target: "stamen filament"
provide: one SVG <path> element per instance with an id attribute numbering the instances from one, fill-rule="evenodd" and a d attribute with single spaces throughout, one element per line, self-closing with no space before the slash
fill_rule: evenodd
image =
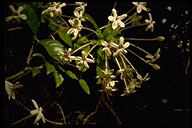
<path id="1" fill-rule="evenodd" d="M 135 25 L 126 27 L 120 30 L 120 32 L 121 32 L 127 29 L 134 27 L 142 26 L 149 25 L 148 23 L 142 23 L 144 24 Z"/>
<path id="2" fill-rule="evenodd" d="M 88 30 L 92 32 L 96 33 L 96 31 L 92 29 L 85 27 L 81 28 L 87 30 Z"/>
<path id="3" fill-rule="evenodd" d="M 72 52 L 71 55 L 73 54 L 84 47 L 89 45 L 93 43 L 91 42 L 89 43 L 88 43 L 84 45 L 83 45 Z"/>
<path id="4" fill-rule="evenodd" d="M 58 17 L 65 23 L 68 28 L 69 26 L 65 20 L 60 16 Z"/>
<path id="5" fill-rule="evenodd" d="M 149 55 L 153 55 L 151 54 L 145 50 L 141 48 L 140 47 L 135 45 L 131 43 L 129 44 L 136 48 Z"/>

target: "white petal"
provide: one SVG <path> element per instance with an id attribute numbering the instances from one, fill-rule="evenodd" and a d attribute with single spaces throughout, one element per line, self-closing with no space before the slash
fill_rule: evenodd
<path id="1" fill-rule="evenodd" d="M 61 8 L 67 5 L 65 4 L 67 3 L 63 3 L 59 5 L 60 7 Z"/>
<path id="2" fill-rule="evenodd" d="M 67 33 L 68 34 L 72 34 L 74 32 L 74 28 L 72 28 L 68 30 Z"/>
<path id="3" fill-rule="evenodd" d="M 116 9 L 113 8 L 112 11 L 113 16 L 116 17 L 117 17 L 117 13 Z"/>
<path id="4" fill-rule="evenodd" d="M 146 19 L 145 18 L 145 22 L 150 24 L 152 22 L 150 20 Z"/>
<path id="5" fill-rule="evenodd" d="M 138 4 L 138 2 L 132 2 L 133 4 L 137 6 Z"/>
<path id="6" fill-rule="evenodd" d="M 115 48 L 118 48 L 120 46 L 115 43 L 111 43 L 111 46 Z"/>
<path id="7" fill-rule="evenodd" d="M 36 109 L 37 108 L 38 109 L 39 108 L 35 100 L 32 99 L 31 101 L 32 101 Z"/>
<path id="8" fill-rule="evenodd" d="M 45 118 L 43 114 L 41 113 L 40 113 L 42 121 L 45 123 Z"/>
<path id="9" fill-rule="evenodd" d="M 11 94 L 12 99 L 15 99 L 15 92 L 12 91 Z"/>
<path id="10" fill-rule="evenodd" d="M 155 57 L 151 55 L 146 55 L 146 58 L 151 59 L 153 59 Z"/>
<path id="11" fill-rule="evenodd" d="M 7 22 L 13 19 L 15 17 L 13 16 L 8 16 L 6 19 Z"/>
<path id="12" fill-rule="evenodd" d="M 119 26 L 121 27 L 125 27 L 125 24 L 120 20 L 117 21 Z"/>
<path id="13" fill-rule="evenodd" d="M 152 15 L 149 13 L 148 13 L 150 21 L 152 21 Z"/>
<path id="14" fill-rule="evenodd" d="M 41 114 L 39 113 L 36 118 L 34 122 L 34 124 L 38 123 L 41 118 Z"/>
<path id="15" fill-rule="evenodd" d="M 86 58 L 86 61 L 90 63 L 94 63 L 96 62 L 92 59 Z"/>
<path id="16" fill-rule="evenodd" d="M 116 19 L 112 16 L 108 16 L 108 20 L 110 21 L 114 21 Z"/>
<path id="17" fill-rule="evenodd" d="M 112 24 L 112 28 L 115 29 L 118 27 L 117 21 L 114 21 Z"/>
<path id="18" fill-rule="evenodd" d="M 127 14 L 123 14 L 124 15 L 118 16 L 119 19 L 122 20 L 127 17 Z"/>
<path id="19" fill-rule="evenodd" d="M 142 10 L 141 7 L 138 6 L 137 8 L 137 12 L 140 13 L 141 13 Z"/>
<path id="20" fill-rule="evenodd" d="M 127 42 L 122 46 L 125 48 L 129 47 L 130 43 L 128 42 Z"/>
<path id="21" fill-rule="evenodd" d="M 102 46 L 106 46 L 104 47 L 108 46 L 108 43 L 106 41 L 103 41 L 101 42 Z"/>
<path id="22" fill-rule="evenodd" d="M 22 14 L 18 16 L 20 17 L 20 18 L 24 20 L 27 18 L 26 15 Z"/>
<path id="23" fill-rule="evenodd" d="M 73 27 L 74 25 L 74 20 L 70 19 L 68 21 Z"/>
<path id="24" fill-rule="evenodd" d="M 119 49 L 113 54 L 113 57 L 116 57 L 119 53 L 119 52 L 123 50 Z"/>
<path id="25" fill-rule="evenodd" d="M 24 9 L 21 5 L 16 12 L 19 14 L 20 14 L 20 12 Z"/>
<path id="26" fill-rule="evenodd" d="M 145 6 L 141 6 L 141 10 L 142 9 L 146 11 L 147 11 L 147 8 Z"/>
<path id="27" fill-rule="evenodd" d="M 119 46 L 123 46 L 124 38 L 121 36 L 119 39 Z"/>
<path id="28" fill-rule="evenodd" d="M 78 11 L 74 11 L 74 15 L 78 18 L 80 17 L 80 15 Z"/>
<path id="29" fill-rule="evenodd" d="M 33 110 L 32 110 L 29 112 L 33 115 L 35 115 L 39 113 L 37 109 Z"/>
<path id="30" fill-rule="evenodd" d="M 80 7 L 76 7 L 75 10 L 76 11 L 80 11 L 82 9 L 81 5 Z"/>
<path id="31" fill-rule="evenodd" d="M 14 7 L 12 6 L 14 5 L 9 5 L 10 8 L 13 13 L 15 13 L 16 12 Z"/>
<path id="32" fill-rule="evenodd" d="M 77 29 L 74 29 L 74 36 L 77 36 L 79 32 Z"/>
<path id="33" fill-rule="evenodd" d="M 53 12 L 50 12 L 50 15 L 53 19 L 54 15 Z"/>
<path id="34" fill-rule="evenodd" d="M 84 64 L 87 69 L 89 69 L 89 66 L 87 62 L 85 61 L 84 60 Z"/>

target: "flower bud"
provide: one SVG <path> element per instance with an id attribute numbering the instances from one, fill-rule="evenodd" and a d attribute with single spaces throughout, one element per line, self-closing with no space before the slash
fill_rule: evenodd
<path id="1" fill-rule="evenodd" d="M 164 41 L 165 39 L 166 38 L 162 36 L 158 36 L 160 37 L 157 37 L 157 41 Z"/>
<path id="2" fill-rule="evenodd" d="M 156 64 L 152 64 L 151 66 L 156 70 L 159 70 L 160 68 L 160 66 Z"/>

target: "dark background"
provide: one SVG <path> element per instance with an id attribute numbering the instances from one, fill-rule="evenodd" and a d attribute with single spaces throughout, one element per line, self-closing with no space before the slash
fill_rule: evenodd
<path id="1" fill-rule="evenodd" d="M 113 102 L 113 108 L 121 120 L 124 127 L 125 126 L 189 126 L 189 114 L 190 110 L 189 105 L 189 92 L 190 66 L 189 66 L 187 75 L 185 69 L 190 56 L 190 44 L 189 29 L 190 25 L 189 14 L 189 3 L 185 2 L 148 2 L 147 7 L 151 9 L 152 18 L 156 22 L 153 34 L 149 31 L 145 32 L 145 26 L 127 30 L 122 32 L 123 37 L 134 37 L 153 38 L 159 36 L 164 36 L 166 41 L 160 42 L 139 42 L 135 41 L 134 43 L 152 53 L 156 52 L 157 48 L 161 47 L 161 57 L 155 62 L 162 68 L 157 71 L 146 65 L 135 57 L 130 56 L 134 66 L 135 66 L 142 75 L 149 73 L 151 79 L 142 85 L 142 88 L 132 95 L 125 97 L 118 97 L 118 94 L 110 98 Z M 63 74 L 65 80 L 62 86 L 56 89 L 54 85 L 54 77 L 50 75 L 48 76 L 42 75 L 32 78 L 30 73 L 19 80 L 24 86 L 25 91 L 19 88 L 18 91 L 27 101 L 24 105 L 31 109 L 32 104 L 31 99 L 35 99 L 44 109 L 46 118 L 60 120 L 62 117 L 55 115 L 57 107 L 50 107 L 54 101 L 58 102 L 62 107 L 66 115 L 69 115 L 71 112 L 78 111 L 84 112 L 88 115 L 90 111 L 94 111 L 97 103 L 100 97 L 96 90 L 100 87 L 94 84 L 96 83 L 95 76 L 96 76 L 94 64 L 90 64 L 90 68 L 86 73 L 81 73 L 70 67 L 69 68 L 85 79 L 90 87 L 91 93 L 89 97 L 78 84 L 78 82 L 71 80 L 67 75 Z M 26 60 L 30 48 L 33 43 L 33 34 L 29 26 L 24 22 L 18 25 L 24 27 L 22 29 L 10 32 L 6 31 L 17 24 L 12 24 L 8 25 L 4 21 L 4 50 L 4 76 L 5 78 L 18 72 L 26 66 Z M 97 23 L 99 27 L 106 25 L 108 21 L 107 17 L 109 16 L 114 5 L 114 2 L 89 2 L 85 12 L 91 15 Z M 22 118 L 28 114 L 21 106 L 15 104 L 14 100 L 8 101 L 7 94 L 4 94 L 4 125 L 8 126 L 12 123 Z M 98 111 L 90 120 L 96 122 L 97 126 L 118 126 L 113 116 L 103 104 L 100 106 Z M 117 2 L 116 9 L 119 15 L 125 13 L 134 6 L 130 2 Z M 39 34 L 39 38 L 47 38 L 52 31 L 44 29 L 44 25 L 41 25 Z M 3 20 L 12 13 L 8 7 L 9 3 L 4 3 L 4 14 Z M 45 53 L 47 52 L 40 46 L 36 43 L 35 47 L 35 51 Z M 19 126 L 27 126 L 33 122 L 33 119 L 27 121 L 17 125 Z M 143 16 L 142 20 L 148 18 L 148 14 L 142 11 L 141 15 Z M 72 115 L 67 121 L 72 122 L 75 120 L 76 115 Z M 167 20 L 163 25 L 161 21 L 164 17 Z M 58 96 L 55 92 L 60 92 L 63 91 L 62 95 Z M 167 103 L 162 102 L 163 99 L 167 99 Z M 42 63 L 40 60 L 34 64 Z M 166 9 L 170 6 L 171 10 Z M 45 88 L 49 91 L 44 92 Z M 68 14 L 65 10 L 63 13 Z M 52 114 L 48 112 L 52 110 Z M 19 96 L 16 96 L 20 101 Z"/>

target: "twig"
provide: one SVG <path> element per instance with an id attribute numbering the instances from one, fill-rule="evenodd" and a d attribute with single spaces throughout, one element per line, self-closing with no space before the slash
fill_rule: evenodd
<path id="1" fill-rule="evenodd" d="M 27 59 L 27 63 L 28 65 L 31 59 L 31 56 L 34 50 L 33 49 L 34 46 L 32 44 L 32 48 L 31 46 L 29 54 L 28 56 Z"/>
<path id="2" fill-rule="evenodd" d="M 102 100 L 103 99 L 100 99 L 96 107 L 96 110 L 88 115 L 84 120 L 83 123 L 83 125 L 88 121 L 91 116 L 95 114 L 98 110 L 98 107 Z"/>
<path id="3" fill-rule="evenodd" d="M 5 80 L 10 81 L 8 80 L 12 80 L 20 76 L 24 75 L 24 73 L 28 72 L 26 71 L 31 71 L 31 68 L 29 67 L 25 67 L 24 70 L 21 71 L 9 77 L 5 78 Z M 42 66 L 39 66 L 34 68 L 38 69 L 42 69 L 44 67 Z"/>
<path id="4" fill-rule="evenodd" d="M 23 121 L 36 115 L 31 115 L 33 114 L 29 115 L 13 123 L 10 125 L 14 125 Z"/>
<path id="5" fill-rule="evenodd" d="M 102 98 L 101 100 L 102 100 L 105 105 L 111 112 L 115 117 L 116 120 L 118 124 L 122 124 L 121 121 L 117 115 L 113 110 L 111 106 Z"/>
<path id="6" fill-rule="evenodd" d="M 66 119 L 63 111 L 62 108 L 58 103 L 54 102 L 60 109 L 63 117 L 64 124 L 66 125 Z"/>

